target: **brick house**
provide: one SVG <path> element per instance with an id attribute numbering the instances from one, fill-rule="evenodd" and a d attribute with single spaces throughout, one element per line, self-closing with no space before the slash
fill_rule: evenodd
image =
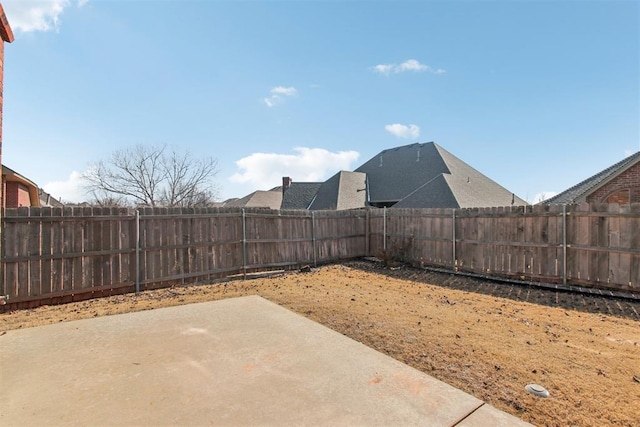
<path id="1" fill-rule="evenodd" d="M 40 207 L 39 189 L 35 183 L 2 164 L 2 192 L 4 196 L 2 208 L 33 207 Z"/>
<path id="2" fill-rule="evenodd" d="M 539 203 L 544 205 L 559 204 L 602 203 L 613 203 L 621 205 L 627 205 L 633 203 L 640 203 L 640 153 L 639 151 L 555 196 Z"/>

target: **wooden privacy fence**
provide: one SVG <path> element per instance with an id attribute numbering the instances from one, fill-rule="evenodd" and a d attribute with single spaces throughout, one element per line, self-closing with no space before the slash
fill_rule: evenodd
<path id="1" fill-rule="evenodd" d="M 364 256 L 376 256 L 420 265 L 521 280 L 573 284 L 640 292 L 640 205 L 581 206 L 538 206 L 477 209 L 367 209 L 351 211 L 275 211 L 263 209 L 228 209 L 144 208 L 140 210 L 99 208 L 23 208 L 7 210 L 3 217 L 2 270 L 0 294 L 10 303 L 61 301 L 166 286 L 176 283 L 207 281 L 260 270 L 302 266 Z"/>
<path id="2" fill-rule="evenodd" d="M 19 208 L 6 211 L 2 219 L 2 286 L 0 292 L 11 305 L 28 302 L 67 301 L 95 296 L 135 291 L 179 283 L 213 280 L 232 275 L 261 270 L 313 264 L 366 255 L 365 211 L 275 211 L 263 209 L 181 208 L 143 208 L 138 210 L 103 208 Z"/>
<path id="3" fill-rule="evenodd" d="M 538 206 L 468 209 L 392 209 L 370 211 L 370 225 L 371 229 L 370 250 L 373 254 L 384 253 L 386 258 L 395 258 L 418 265 L 439 267 L 489 276 L 531 281 L 582 285 L 635 292 L 640 292 L 640 204 L 628 206 L 583 204 L 567 206 Z"/>

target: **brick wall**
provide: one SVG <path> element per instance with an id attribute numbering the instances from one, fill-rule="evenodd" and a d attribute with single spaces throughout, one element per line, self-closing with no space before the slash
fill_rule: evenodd
<path id="1" fill-rule="evenodd" d="M 5 194 L 6 208 L 29 207 L 31 206 L 31 201 L 29 192 L 28 187 L 22 184 L 15 182 L 7 182 L 5 185 Z"/>
<path id="2" fill-rule="evenodd" d="M 640 162 L 634 165 L 602 187 L 587 197 L 587 202 L 628 204 L 633 203 L 640 203 Z"/>

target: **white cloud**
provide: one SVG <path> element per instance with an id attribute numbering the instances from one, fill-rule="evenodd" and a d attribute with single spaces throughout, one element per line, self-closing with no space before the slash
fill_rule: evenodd
<path id="1" fill-rule="evenodd" d="M 240 171 L 229 178 L 231 182 L 250 184 L 256 190 L 266 190 L 281 184 L 283 176 L 289 176 L 296 182 L 321 182 L 340 170 L 350 170 L 351 164 L 358 159 L 359 153 L 355 151 L 347 151 L 331 152 L 325 149 L 317 148 L 297 147 L 293 149 L 298 154 L 254 153 L 235 162 Z"/>
<path id="2" fill-rule="evenodd" d="M 375 72 L 379 72 L 378 73 L 387 75 L 391 73 L 394 69 L 395 65 L 391 64 L 380 64 L 373 67 L 372 68 Z"/>
<path id="3" fill-rule="evenodd" d="M 552 197 L 553 197 L 558 194 L 557 192 L 547 191 L 536 194 L 534 197 L 532 203 L 535 204 L 539 203 Z"/>
<path id="4" fill-rule="evenodd" d="M 283 102 L 285 97 L 291 97 L 297 95 L 297 90 L 293 87 L 278 86 L 271 89 L 270 92 L 271 95 L 263 100 L 268 107 L 273 107 Z"/>
<path id="5" fill-rule="evenodd" d="M 379 64 L 372 67 L 371 68 L 373 71 L 383 75 L 396 74 L 409 71 L 414 72 L 430 72 L 436 74 L 443 74 L 447 71 L 439 68 L 433 68 L 414 59 L 409 59 L 403 63 L 397 64 Z"/>
<path id="6" fill-rule="evenodd" d="M 410 59 L 400 64 L 395 68 L 397 68 L 396 72 L 413 71 L 417 72 L 430 70 L 428 66 L 420 63 L 416 60 Z"/>
<path id="7" fill-rule="evenodd" d="M 4 0 L 2 3 L 12 30 L 24 32 L 58 30 L 60 22 L 60 16 L 66 8 L 74 4 L 78 7 L 84 6 L 89 0 Z"/>
<path id="8" fill-rule="evenodd" d="M 53 197 L 59 200 L 66 202 L 78 203 L 86 200 L 84 188 L 83 187 L 82 174 L 74 170 L 66 181 L 56 181 L 48 183 L 43 186 L 43 189 Z"/>
<path id="9" fill-rule="evenodd" d="M 414 124 L 406 125 L 397 123 L 395 124 L 390 124 L 385 126 L 385 130 L 399 138 L 410 138 L 414 139 L 418 138 L 420 134 L 420 127 Z"/>

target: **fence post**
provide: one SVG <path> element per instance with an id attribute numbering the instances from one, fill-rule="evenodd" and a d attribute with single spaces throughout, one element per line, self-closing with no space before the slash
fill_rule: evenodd
<path id="1" fill-rule="evenodd" d="M 452 209 L 452 255 L 453 257 L 452 262 L 452 266 L 454 270 L 456 270 L 457 264 L 456 259 L 457 261 L 456 246 L 456 213 L 455 209 L 456 208 Z"/>
<path id="2" fill-rule="evenodd" d="M 242 208 L 242 245 L 243 267 L 243 279 L 247 280 L 246 279 L 247 262 L 246 243 L 247 245 L 246 236 L 246 219 L 245 210 L 246 209 Z"/>
<path id="3" fill-rule="evenodd" d="M 386 211 L 386 207 L 387 206 L 383 207 L 383 251 L 387 252 L 386 251 L 386 230 L 387 222 L 386 224 L 387 218 Z"/>
<path id="4" fill-rule="evenodd" d="M 136 260 L 135 261 L 135 292 L 138 293 L 140 292 L 140 271 L 141 273 L 140 264 L 140 250 L 141 252 L 140 243 L 140 213 L 137 208 L 135 211 L 135 239 L 136 243 L 135 256 Z"/>
<path id="5" fill-rule="evenodd" d="M 315 212 L 311 210 L 311 221 L 312 221 L 311 225 L 312 239 L 313 253 L 313 257 L 314 267 L 317 267 L 316 237 L 315 230 Z"/>
<path id="6" fill-rule="evenodd" d="M 563 218 L 563 284 L 566 285 L 567 283 L 567 215 L 566 204 L 563 204 L 562 214 Z"/>

